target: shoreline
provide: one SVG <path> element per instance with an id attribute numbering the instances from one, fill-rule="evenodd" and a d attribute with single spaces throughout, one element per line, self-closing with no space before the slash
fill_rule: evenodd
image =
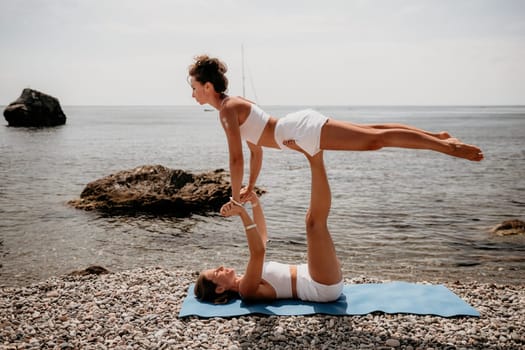
<path id="1" fill-rule="evenodd" d="M 461 317 L 447 318 L 415 315 L 374 313 L 363 316 L 264 316 L 252 315 L 230 318 L 215 318 L 205 319 L 194 317 L 179 319 L 178 314 L 189 284 L 194 282 L 195 272 L 186 270 L 149 267 L 122 271 L 103 275 L 71 276 L 58 276 L 23 287 L 0 287 L 0 349 L 37 348 L 85 349 L 100 348 L 132 349 L 136 348 L 181 349 L 245 349 L 256 348 L 289 349 L 354 349 L 519 349 L 525 346 L 525 284 L 511 285 L 489 283 L 465 282 L 436 283 L 443 284 L 479 311 L 482 317 Z M 366 277 L 345 278 L 345 283 L 374 283 L 387 282 Z"/>
<path id="2" fill-rule="evenodd" d="M 386 281 L 400 281 L 413 282 L 430 281 L 434 283 L 445 284 L 454 282 L 492 284 L 511 286 L 525 286 L 525 278 L 520 278 L 519 269 L 504 269 L 500 267 L 491 270 L 465 266 L 451 270 L 445 269 L 436 269 L 416 267 L 410 267 L 393 263 L 388 270 L 383 266 L 372 266 L 352 261 L 348 264 L 342 263 L 343 275 L 347 279 L 363 276 L 377 280 Z M 13 275 L 13 266 L 0 265 L 0 288 L 22 288 L 41 283 L 50 278 L 64 276 L 77 269 L 92 265 L 102 266 L 108 269 L 113 273 L 119 273 L 140 268 L 159 268 L 169 270 L 194 271 L 201 269 L 212 268 L 225 263 L 224 259 L 213 259 L 209 264 L 199 265 L 195 262 L 189 263 L 180 257 L 163 264 L 144 264 L 140 262 L 129 265 L 114 266 L 106 264 L 107 260 L 95 263 L 88 261 L 78 261 L 70 266 L 65 265 L 58 269 L 51 270 L 34 268 L 28 269 L 18 269 L 17 275 Z M 297 261 L 273 254 L 270 258 L 293 264 Z M 238 271 L 243 269 L 244 265 L 235 260 L 226 262 Z M 188 269 L 192 265 L 196 265 L 196 269 Z"/>

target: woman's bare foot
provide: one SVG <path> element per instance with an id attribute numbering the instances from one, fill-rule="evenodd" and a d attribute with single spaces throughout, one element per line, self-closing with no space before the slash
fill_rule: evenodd
<path id="1" fill-rule="evenodd" d="M 475 146 L 462 143 L 458 139 L 454 138 L 449 138 L 445 140 L 452 148 L 450 155 L 466 159 L 473 161 L 481 161 L 484 157 L 482 152 L 479 148 Z"/>

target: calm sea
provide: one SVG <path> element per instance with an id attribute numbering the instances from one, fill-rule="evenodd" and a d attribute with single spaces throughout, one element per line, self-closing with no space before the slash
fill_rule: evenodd
<path id="1" fill-rule="evenodd" d="M 0 127 L 0 286 L 22 285 L 96 264 L 114 271 L 150 265 L 197 270 L 222 264 L 242 269 L 248 255 L 243 231 L 238 219 L 196 216 L 185 219 L 146 217 L 111 217 L 70 208 L 67 201 L 78 197 L 88 182 L 121 170 L 147 164 L 160 164 L 173 168 L 197 172 L 227 167 L 228 159 L 226 140 L 215 112 L 207 112 L 201 107 L 88 107 L 73 106 L 63 108 L 68 118 L 66 126 L 43 129 Z M 481 147 L 487 159 L 478 164 L 428 151 L 389 149 L 373 152 L 328 152 L 325 156 L 333 197 L 329 226 L 346 276 L 365 275 L 388 279 L 415 280 L 446 280 L 467 279 L 522 284 L 525 280 L 525 237 L 495 237 L 488 232 L 490 227 L 510 218 L 525 219 L 525 107 L 330 107 L 316 106 L 318 110 L 330 116 L 359 123 L 402 122 L 433 131 L 446 130 L 458 138 Z M 258 185 L 268 190 L 262 201 L 266 210 L 271 241 L 268 246 L 268 258 L 289 262 L 305 262 L 304 216 L 308 205 L 310 187 L 307 161 L 298 153 L 267 150 Z M 265 107 L 267 111 L 278 117 L 303 107 Z"/>

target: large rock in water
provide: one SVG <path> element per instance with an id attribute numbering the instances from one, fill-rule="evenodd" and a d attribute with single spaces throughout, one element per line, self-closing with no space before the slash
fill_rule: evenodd
<path id="1" fill-rule="evenodd" d="M 57 98 L 51 96 L 38 91 L 26 88 L 18 99 L 7 106 L 3 113 L 5 118 L 10 126 L 22 126 L 26 127 L 31 126 L 37 127 L 62 125 L 66 123 L 66 117 Z"/>
<path id="2" fill-rule="evenodd" d="M 218 212 L 221 206 L 228 201 L 231 191 L 229 176 L 222 168 L 214 171 L 195 175 L 181 170 L 175 170 L 159 165 L 146 165 L 129 170 L 124 170 L 92 182 L 88 184 L 82 192 L 79 199 L 68 202 L 74 207 L 87 210 L 97 210 L 116 215 L 132 215 L 138 213 L 146 213 L 179 216 L 188 216 L 194 213 L 201 214 L 208 214 L 212 212 Z M 256 190 L 259 194 L 265 192 L 261 190 Z"/>

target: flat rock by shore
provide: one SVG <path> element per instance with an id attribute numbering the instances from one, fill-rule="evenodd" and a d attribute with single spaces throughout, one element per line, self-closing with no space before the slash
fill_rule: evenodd
<path id="1" fill-rule="evenodd" d="M 190 271 L 175 271 L 152 267 L 98 275 L 70 275 L 57 277 L 26 287 L 0 289 L 0 349 L 41 348 L 62 349 L 295 349 L 522 349 L 525 345 L 525 285 L 504 285 L 454 282 L 445 285 L 482 313 L 480 318 L 467 317 L 447 318 L 398 314 L 392 315 L 377 313 L 361 316 L 245 316 L 225 319 L 221 318 L 201 319 L 194 317 L 179 319 L 178 314 L 189 285 L 195 278 L 195 273 Z M 363 277 L 346 279 L 346 283 L 383 282 Z"/>
<path id="2" fill-rule="evenodd" d="M 173 169 L 160 165 L 144 165 L 131 169 L 123 170 L 91 182 L 86 185 L 79 198 L 68 202 L 73 207 L 86 210 L 97 210 L 110 215 L 133 215 L 137 213 L 146 213 L 156 215 L 163 215 L 184 217 L 193 214 L 211 215 L 216 214 L 224 203 L 228 202 L 231 191 L 229 173 L 221 169 L 199 174 L 193 174 L 180 169 Z M 266 191 L 256 188 L 256 192 L 259 196 Z"/>

